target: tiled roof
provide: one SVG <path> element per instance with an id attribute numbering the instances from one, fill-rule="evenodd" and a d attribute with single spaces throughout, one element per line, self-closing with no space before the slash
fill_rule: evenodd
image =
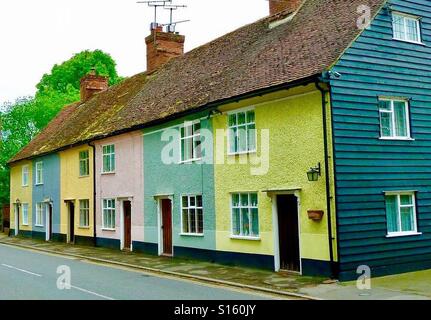
<path id="1" fill-rule="evenodd" d="M 269 27 L 273 22 L 287 17 L 290 13 L 285 12 L 275 16 L 265 18 L 241 28 L 172 60 L 156 72 L 149 75 L 144 73 L 134 76 L 98 95 L 83 104 L 78 103 L 65 107 L 51 123 L 9 162 L 13 162 L 58 150 L 136 128 L 189 110 L 193 110 L 218 101 L 320 74 L 331 66 L 349 46 L 362 31 L 356 26 L 360 14 L 356 12 L 359 5 L 369 5 L 373 16 L 385 2 L 384 0 L 307 0 L 294 17 L 282 24 L 275 27 Z"/>

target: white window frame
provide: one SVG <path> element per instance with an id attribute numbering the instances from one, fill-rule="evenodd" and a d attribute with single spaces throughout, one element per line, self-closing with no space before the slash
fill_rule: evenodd
<path id="1" fill-rule="evenodd" d="M 117 166 L 116 159 L 116 151 L 115 144 L 107 144 L 102 146 L 102 174 L 111 174 L 115 173 L 116 169 L 116 164 Z M 105 157 L 109 157 L 110 165 L 110 171 L 105 171 L 104 164 L 104 159 Z M 114 149 L 114 151 L 113 152 L 105 153 L 105 147 L 111 147 L 111 145 Z M 111 161 L 111 156 L 113 156 L 114 160 L 113 164 Z M 112 167 L 113 165 L 113 169 Z"/>
<path id="2" fill-rule="evenodd" d="M 417 235 L 421 235 L 423 233 L 418 232 L 417 214 L 416 203 L 416 191 L 391 191 L 389 192 L 385 192 L 385 205 L 386 203 L 386 196 L 396 196 L 398 205 L 397 210 L 399 224 L 398 226 L 398 230 L 402 230 L 401 221 L 401 208 L 406 207 L 413 208 L 413 215 L 414 229 L 411 231 L 405 231 L 389 232 L 387 229 L 387 238 L 407 236 Z M 401 196 L 407 196 L 405 195 L 412 196 L 412 205 L 401 205 Z"/>
<path id="3" fill-rule="evenodd" d="M 90 200 L 88 199 L 80 199 L 79 202 L 79 228 L 89 228 L 90 224 Z M 84 213 L 86 216 L 87 223 L 85 224 L 84 224 L 82 219 L 83 215 Z M 88 205 L 87 207 L 83 207 L 82 205 L 85 201 Z"/>
<path id="4" fill-rule="evenodd" d="M 231 215 L 231 239 L 257 240 L 261 240 L 260 235 L 261 235 L 260 228 L 259 205 L 259 192 L 235 192 L 230 194 L 230 200 L 229 198 L 230 203 Z M 257 209 L 258 221 L 258 230 L 259 234 L 256 236 L 248 235 L 244 235 L 241 209 L 245 208 L 249 209 L 248 210 L 249 219 L 250 225 L 250 234 L 253 229 L 252 221 L 251 216 L 252 218 L 252 209 Z M 240 235 L 235 235 L 233 228 L 234 226 L 233 221 L 234 209 L 239 209 L 240 215 Z M 248 200 L 249 206 L 242 206 L 241 201 L 241 195 L 244 195 L 247 194 L 249 199 Z M 257 205 L 255 206 L 251 205 L 250 199 L 252 194 L 256 194 L 257 198 Z M 233 206 L 233 195 L 239 195 L 239 206 Z"/>
<path id="5" fill-rule="evenodd" d="M 28 217 L 29 211 L 29 204 L 27 203 L 22 203 L 21 207 L 22 217 L 22 225 L 25 226 L 29 226 L 29 215 Z"/>
<path id="6" fill-rule="evenodd" d="M 90 163 L 89 165 L 90 154 L 89 150 L 81 150 L 78 155 L 79 159 L 79 169 L 78 167 L 79 173 L 79 177 L 88 177 L 90 173 Z M 84 162 L 88 172 L 86 174 L 82 174 L 81 171 L 81 163 L 82 163 Z M 87 158 L 81 158 L 81 154 L 86 152 L 87 154 Z"/>
<path id="7" fill-rule="evenodd" d="M 204 236 L 204 220 L 203 201 L 203 197 L 201 194 L 193 195 L 189 194 L 191 195 L 182 195 L 181 198 L 181 216 L 180 214 L 181 222 L 181 235 L 190 236 Z M 198 215 L 197 210 L 200 209 L 202 210 L 202 233 L 196 232 L 197 233 L 187 232 L 184 231 L 183 212 L 184 210 L 188 210 L 188 229 L 191 230 L 191 221 L 190 217 L 191 217 L 190 209 L 194 209 L 195 211 L 195 229 L 198 230 Z M 183 206 L 183 197 L 187 197 L 188 206 L 186 207 Z M 198 205 L 197 197 L 202 197 L 202 205 L 200 208 Z M 190 198 L 195 198 L 195 205 L 193 206 L 189 203 L 191 203 Z"/>
<path id="8" fill-rule="evenodd" d="M 228 132 L 227 145 L 228 151 L 227 153 L 229 156 L 245 154 L 252 154 L 257 152 L 257 135 L 256 120 L 256 116 L 255 107 L 248 107 L 228 112 L 227 113 L 227 124 Z M 255 128 L 255 145 L 253 150 L 239 151 L 231 151 L 231 139 L 232 129 L 236 128 L 238 133 L 238 129 L 245 127 L 246 133 L 246 146 L 248 150 L 249 148 L 248 133 L 247 126 L 254 124 Z M 245 123 L 241 125 L 237 124 L 233 126 L 230 126 L 229 121 L 230 116 L 235 114 L 237 116 L 241 113 L 245 113 Z M 253 111 L 255 117 L 254 122 L 247 122 L 247 112 L 251 112 L 249 111 Z M 234 138 L 237 139 L 237 137 Z"/>
<path id="9" fill-rule="evenodd" d="M 395 40 L 412 43 L 419 44 L 423 44 L 422 40 L 421 29 L 420 17 L 403 13 L 399 12 L 393 12 L 392 15 L 392 19 L 393 39 Z M 417 30 L 418 41 L 396 37 L 395 32 L 395 18 L 396 16 L 401 18 L 405 20 L 414 20 L 416 22 Z M 404 21 L 404 33 L 407 38 L 408 31 L 407 33 L 407 25 L 406 21 Z"/>
<path id="10" fill-rule="evenodd" d="M 181 126 L 180 127 L 179 137 L 180 139 L 179 144 L 180 142 L 180 163 L 187 163 L 194 162 L 202 160 L 202 155 L 201 132 L 202 126 L 200 120 L 197 120 L 193 121 L 186 122 Z M 190 159 L 183 159 L 182 141 L 192 140 L 192 149 L 193 157 Z M 191 130 L 192 134 L 190 135 L 186 135 L 186 128 L 191 126 Z M 194 126 L 199 123 L 200 127 L 200 128 L 197 134 L 194 130 Z M 199 142 L 200 154 L 198 154 L 198 149 L 195 148 L 195 142 Z M 180 130 L 184 129 L 184 138 L 182 135 Z"/>
<path id="11" fill-rule="evenodd" d="M 115 231 L 116 229 L 116 223 L 117 209 L 116 199 L 112 198 L 105 198 L 107 199 L 102 199 L 102 230 L 111 231 Z M 113 223 L 113 225 L 107 226 L 106 224 L 106 220 L 105 211 L 109 211 L 108 215 L 109 214 L 113 215 L 113 220 L 111 216 L 111 220 Z M 106 206 L 105 208 L 105 201 L 112 201 L 114 205 L 113 207 L 111 206 Z"/>
<path id="12" fill-rule="evenodd" d="M 24 165 L 22 168 L 22 186 L 24 187 L 28 187 L 29 185 L 29 165 Z"/>
<path id="13" fill-rule="evenodd" d="M 45 212 L 44 207 L 45 203 L 41 202 L 40 203 L 36 203 L 36 209 L 35 222 L 35 226 L 38 227 L 44 227 L 43 217 Z"/>
<path id="14" fill-rule="evenodd" d="M 35 167 L 35 185 L 43 185 L 44 181 L 43 180 L 43 161 L 38 161 L 40 162 L 36 162 Z M 40 172 L 40 176 L 39 174 Z"/>
<path id="15" fill-rule="evenodd" d="M 389 101 L 391 106 L 391 110 L 390 111 L 379 108 L 379 113 L 380 135 L 380 140 L 415 140 L 411 138 L 410 117 L 410 105 L 409 100 L 405 99 L 398 98 L 391 98 L 379 97 L 379 101 Z M 394 102 L 403 102 L 405 105 L 405 115 L 407 134 L 406 136 L 396 136 L 396 125 L 394 109 Z M 391 123 L 393 134 L 392 136 L 383 136 L 383 130 L 381 113 L 388 113 L 392 114 L 391 119 Z"/>

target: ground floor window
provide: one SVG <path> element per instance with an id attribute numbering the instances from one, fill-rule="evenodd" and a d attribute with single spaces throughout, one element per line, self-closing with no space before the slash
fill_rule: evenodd
<path id="1" fill-rule="evenodd" d="M 417 233 L 416 209 L 415 198 L 415 194 L 410 192 L 401 193 L 387 193 L 385 196 L 386 205 L 387 227 L 388 235 L 400 235 L 413 233 Z"/>
<path id="2" fill-rule="evenodd" d="M 116 208 L 115 203 L 115 199 L 104 199 L 103 202 L 103 228 L 106 229 L 115 229 L 115 214 Z"/>
<path id="3" fill-rule="evenodd" d="M 80 227 L 89 227 L 89 200 L 80 200 L 79 202 L 80 220 L 80 224 L 79 222 Z"/>
<path id="4" fill-rule="evenodd" d="M 231 195 L 232 199 L 231 205 L 232 209 L 232 235 L 240 237 L 259 237 L 259 228 L 258 205 L 258 197 L 257 193 L 236 193 Z"/>
<path id="5" fill-rule="evenodd" d="M 196 195 L 198 196 L 191 195 L 193 196 L 182 196 L 182 234 L 203 234 L 203 214 L 202 195 Z"/>
<path id="6" fill-rule="evenodd" d="M 36 206 L 36 214 L 35 225 L 38 226 L 43 226 L 43 215 L 44 203 L 37 203 Z"/>
<path id="7" fill-rule="evenodd" d="M 25 204 L 22 204 L 22 224 L 27 226 L 29 224 L 28 217 L 28 210 L 29 206 L 26 202 Z"/>

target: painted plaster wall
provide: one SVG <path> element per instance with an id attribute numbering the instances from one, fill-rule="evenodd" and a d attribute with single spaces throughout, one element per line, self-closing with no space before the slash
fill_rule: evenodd
<path id="1" fill-rule="evenodd" d="M 132 241 L 144 241 L 143 212 L 143 196 L 144 192 L 143 183 L 143 155 L 142 134 L 141 130 L 109 138 L 95 142 L 96 152 L 96 218 L 97 238 L 117 239 L 121 239 L 121 226 L 120 222 L 121 210 L 121 199 L 130 199 L 132 204 Z M 102 230 L 102 199 L 117 199 L 116 204 L 116 227 L 114 231 Z M 102 174 L 102 146 L 111 144 L 115 144 L 115 157 L 116 169 L 114 174 Z"/>
<path id="2" fill-rule="evenodd" d="M 47 223 L 45 211 L 43 215 L 43 227 L 37 226 L 34 225 L 36 212 L 36 204 L 43 202 L 49 199 L 52 201 L 52 233 L 56 234 L 60 234 L 60 159 L 57 153 L 33 159 L 32 166 L 32 172 L 35 172 L 36 163 L 42 161 L 43 163 L 43 185 L 36 185 L 35 174 L 32 175 L 33 190 L 32 197 L 33 202 L 32 207 L 33 231 L 40 232 L 45 232 Z"/>
<path id="3" fill-rule="evenodd" d="M 168 129 L 178 133 L 179 127 L 186 121 L 191 121 L 201 118 L 201 131 L 205 130 L 212 134 L 212 122 L 207 119 L 208 113 L 196 115 L 191 118 L 185 118 L 175 122 L 166 124 L 162 127 L 156 127 L 144 131 L 144 143 L 145 163 L 144 168 L 145 194 L 144 198 L 145 204 L 145 242 L 154 244 L 158 243 L 158 202 L 154 197 L 158 195 L 173 195 L 172 215 L 173 219 L 173 246 L 215 250 L 215 225 L 214 202 L 214 172 L 212 162 L 213 156 L 212 141 L 208 141 L 208 145 L 203 154 L 204 163 L 194 163 L 180 164 L 180 152 L 179 133 L 176 137 L 172 137 L 167 141 L 162 141 L 163 134 Z M 181 199 L 183 195 L 203 195 L 204 223 L 204 236 L 200 237 L 181 235 Z M 162 159 L 163 148 L 173 145 L 173 163 L 166 165 Z"/>
<path id="4" fill-rule="evenodd" d="M 10 225 L 11 229 L 15 229 L 15 203 L 18 198 L 22 204 L 28 204 L 28 225 L 22 225 L 22 206 L 20 209 L 20 214 L 19 221 L 20 223 L 19 230 L 30 231 L 32 230 L 32 161 L 23 161 L 16 164 L 11 167 L 10 176 L 10 202 Z M 28 165 L 29 171 L 29 180 L 28 186 L 22 186 L 22 169 L 24 165 Z"/>
<path id="5" fill-rule="evenodd" d="M 325 174 L 324 170 L 318 182 L 309 182 L 306 173 L 310 168 L 320 162 L 323 170 L 324 158 L 321 95 L 313 86 L 308 86 L 290 90 L 260 98 L 229 105 L 220 110 L 227 111 L 244 107 L 255 106 L 256 126 L 258 134 L 258 152 L 250 158 L 261 157 L 261 129 L 269 129 L 269 162 L 268 173 L 261 175 L 252 175 L 250 170 L 255 165 L 245 164 L 215 164 L 215 170 L 216 200 L 217 250 L 268 255 L 274 255 L 274 245 L 272 200 L 265 191 L 271 189 L 279 190 L 300 188 L 300 245 L 302 258 L 329 261 L 329 253 L 326 200 L 325 194 Z M 260 236 L 260 241 L 231 239 L 231 211 L 230 207 L 231 199 L 230 194 L 235 192 L 258 192 Z M 213 119 L 214 129 L 227 129 L 228 118 L 225 114 L 217 116 Z M 325 214 L 322 221 L 316 222 L 309 220 L 307 213 L 308 209 L 319 210 L 324 210 Z M 228 156 L 226 150 L 227 139 L 224 139 L 224 146 L 215 146 L 215 154 L 220 147 L 224 152 L 221 156 L 226 163 L 240 157 L 236 156 Z"/>
<path id="6" fill-rule="evenodd" d="M 78 236 L 93 237 L 93 214 L 94 210 L 93 205 L 93 154 L 92 147 L 85 145 L 64 151 L 59 153 L 61 166 L 61 225 L 60 230 L 62 234 L 68 234 L 69 218 L 69 212 L 68 205 L 64 200 L 73 200 L 75 205 L 75 212 L 74 225 L 75 235 Z M 87 228 L 80 227 L 80 223 L 79 200 L 89 200 L 90 209 L 89 218 L 89 227 Z M 82 151 L 89 151 L 89 175 L 84 177 L 80 177 L 79 172 L 79 153 Z"/>

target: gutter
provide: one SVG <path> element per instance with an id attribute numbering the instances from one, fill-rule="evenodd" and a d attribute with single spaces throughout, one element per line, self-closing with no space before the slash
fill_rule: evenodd
<path id="1" fill-rule="evenodd" d="M 329 165 L 328 161 L 329 157 L 328 136 L 327 119 L 327 111 L 326 109 L 328 101 L 326 99 L 326 94 L 331 92 L 320 86 L 320 81 L 316 79 L 315 84 L 316 88 L 321 92 L 322 100 L 322 109 L 323 127 L 324 149 L 324 155 L 325 161 L 324 161 L 326 180 L 325 178 L 326 198 L 326 203 L 328 215 L 328 221 L 327 225 L 328 231 L 329 251 L 330 259 L 331 274 L 331 278 L 337 278 L 338 273 L 334 259 L 334 251 L 333 242 L 335 239 L 333 238 L 332 221 L 331 198 L 331 193 L 329 175 Z"/>
<path id="2" fill-rule="evenodd" d="M 95 248 L 97 245 L 97 236 L 96 217 L 96 194 L 97 196 L 96 189 L 96 149 L 95 145 L 91 142 L 87 144 L 91 147 L 92 147 L 93 153 L 93 240 Z"/>

